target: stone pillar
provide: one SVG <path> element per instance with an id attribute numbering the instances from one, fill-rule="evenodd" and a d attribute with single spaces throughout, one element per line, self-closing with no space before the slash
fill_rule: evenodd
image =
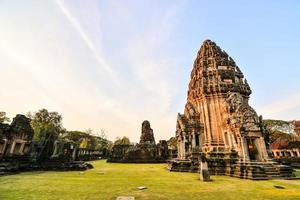
<path id="1" fill-rule="evenodd" d="M 196 143 L 195 139 L 196 141 L 196 136 L 194 130 L 192 133 L 192 141 L 191 139 L 192 143 L 191 145 L 193 150 L 194 147 L 195 149 Z"/>
<path id="2" fill-rule="evenodd" d="M 247 138 L 242 137 L 241 139 L 242 143 L 241 141 L 242 149 L 243 159 L 244 161 L 248 161 L 251 159 L 249 158 L 248 145 L 246 139 Z"/>
<path id="3" fill-rule="evenodd" d="M 263 158 L 262 156 L 262 158 L 265 160 L 269 160 L 270 159 L 268 154 L 265 142 L 263 137 L 262 137 L 259 139 L 260 141 L 262 153 Z"/>
<path id="4" fill-rule="evenodd" d="M 209 105 L 208 107 L 209 102 L 206 101 L 208 100 L 204 100 L 203 106 L 204 108 L 204 116 L 200 116 L 205 120 L 205 125 L 204 123 L 205 130 L 207 137 L 207 144 L 210 145 L 211 145 L 212 136 L 211 133 L 210 124 L 210 120 L 208 116 L 210 116 L 209 111 Z"/>
<path id="5" fill-rule="evenodd" d="M 58 144 L 57 140 L 54 144 L 54 150 L 52 156 L 55 156 L 57 154 L 58 146 L 57 148 Z"/>
<path id="6" fill-rule="evenodd" d="M 76 158 L 76 155 L 77 149 L 75 146 L 73 150 L 72 156 L 73 162 Z"/>
<path id="7" fill-rule="evenodd" d="M 24 153 L 24 149 L 26 142 L 27 141 L 23 141 L 20 148 L 19 152 L 22 156 Z"/>
<path id="8" fill-rule="evenodd" d="M 4 142 L 3 147 L 4 148 L 2 148 L 0 153 L 3 154 L 4 154 L 5 150 L 7 146 L 7 139 L 3 139 Z"/>
<path id="9" fill-rule="evenodd" d="M 15 147 L 16 142 L 14 141 L 16 140 L 14 140 L 11 147 L 10 152 L 11 155 L 13 155 Z"/>
<path id="10" fill-rule="evenodd" d="M 217 145 L 218 141 L 218 136 L 216 125 L 217 127 L 216 120 L 216 115 L 214 111 L 214 99 L 211 97 L 209 97 L 208 102 L 209 100 L 208 107 L 208 115 L 209 121 L 208 125 L 210 128 L 211 137 L 211 141 L 212 145 Z"/>
<path id="11" fill-rule="evenodd" d="M 300 157 L 300 154 L 299 149 L 296 149 L 296 151 L 297 155 L 295 156 Z"/>

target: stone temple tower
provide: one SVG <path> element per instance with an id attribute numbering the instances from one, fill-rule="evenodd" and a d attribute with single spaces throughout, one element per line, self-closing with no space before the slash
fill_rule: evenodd
<path id="1" fill-rule="evenodd" d="M 187 102 L 184 110 L 184 114 L 178 114 L 177 121 L 176 135 L 178 148 L 178 160 L 170 165 L 170 170 L 185 171 L 198 171 L 197 161 L 204 156 L 209 164 L 211 174 L 223 174 L 234 175 L 246 178 L 262 178 L 268 176 L 262 171 L 256 175 L 252 172 L 267 165 L 273 165 L 273 171 L 280 170 L 275 167 L 275 163 L 269 158 L 264 138 L 264 130 L 262 126 L 262 120 L 248 103 L 251 90 L 243 74 L 232 58 L 224 51 L 212 41 L 206 39 L 203 43 L 197 55 L 191 74 L 191 78 L 187 95 Z"/>

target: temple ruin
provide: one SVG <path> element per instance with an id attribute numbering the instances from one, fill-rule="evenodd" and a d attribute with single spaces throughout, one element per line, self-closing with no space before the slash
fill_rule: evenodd
<path id="1" fill-rule="evenodd" d="M 6 124 L 1 124 L 0 122 L 0 160 L 10 160 L 18 158 L 19 159 L 23 157 L 23 158 L 29 155 L 30 147 L 34 132 L 33 131 L 30 124 L 30 119 L 23 115 L 17 115 L 13 120 L 11 124 L 10 125 Z"/>
<path id="2" fill-rule="evenodd" d="M 292 166 L 294 168 L 300 168 L 300 121 L 294 120 L 293 121 L 275 120 L 267 119 L 269 120 L 264 120 L 264 122 L 266 129 L 269 133 L 270 137 L 270 147 L 272 151 L 272 156 L 275 161 Z"/>
<path id="3" fill-rule="evenodd" d="M 265 139 L 266 135 L 262 123 L 262 119 L 248 103 L 251 92 L 250 87 L 242 72 L 231 57 L 211 40 L 206 40 L 203 43 L 197 55 L 191 75 L 187 96 L 187 102 L 184 110 L 184 114 L 178 114 L 176 130 L 176 136 L 178 147 L 178 158 L 169 163 L 169 169 L 172 171 L 180 171 L 199 172 L 199 162 L 203 157 L 207 160 L 210 174 L 230 175 L 242 178 L 257 179 L 266 179 L 283 177 L 288 178 L 292 177 L 292 168 L 278 164 L 271 159 L 269 155 L 270 150 L 268 144 Z"/>
<path id="4" fill-rule="evenodd" d="M 18 114 L 13 120 L 11 124 L 0 123 L 0 175 L 11 174 L 19 171 L 38 170 L 85 170 L 93 167 L 89 164 L 79 160 L 82 156 L 78 155 L 81 149 L 77 150 L 76 146 L 73 142 L 66 140 L 60 140 L 49 137 L 48 135 L 38 143 L 33 141 L 34 131 L 31 126 L 31 119 L 30 119 L 24 115 Z M 88 154 L 88 158 L 92 158 L 92 155 Z"/>
<path id="5" fill-rule="evenodd" d="M 161 140 L 156 144 L 152 128 L 149 121 L 145 120 L 142 124 L 141 135 L 139 144 L 133 145 L 128 145 L 126 144 L 114 145 L 110 156 L 107 162 L 114 162 L 135 163 L 157 163 L 166 162 L 169 156 L 168 145 L 165 140 Z"/>

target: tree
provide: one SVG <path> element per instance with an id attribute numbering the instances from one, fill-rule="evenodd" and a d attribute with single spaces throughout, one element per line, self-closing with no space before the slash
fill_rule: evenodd
<path id="1" fill-rule="evenodd" d="M 45 140 L 45 137 L 51 137 L 52 139 L 56 139 L 60 136 L 59 135 L 66 131 L 64 130 L 62 123 L 62 116 L 57 112 L 50 112 L 46 109 L 42 109 L 37 112 L 28 114 L 28 117 L 32 119 L 31 123 L 32 127 L 34 130 L 34 139 L 35 141 L 39 141 L 44 138 Z"/>
<path id="2" fill-rule="evenodd" d="M 88 138 L 90 136 L 87 133 L 79 131 L 67 131 L 63 138 L 65 138 L 74 142 L 79 146 L 80 146 L 80 145 L 83 141 L 83 140 Z"/>
<path id="3" fill-rule="evenodd" d="M 6 116 L 6 112 L 1 112 L 0 110 L 0 123 L 10 122 L 10 119 Z"/>
<path id="4" fill-rule="evenodd" d="M 124 136 L 122 138 L 118 137 L 116 139 L 114 143 L 114 145 L 130 145 L 130 139 L 128 137 Z"/>
<path id="5" fill-rule="evenodd" d="M 108 146 L 109 142 L 106 138 L 105 132 L 103 131 L 101 131 L 101 137 L 100 134 L 96 134 L 97 136 L 93 135 L 93 133 L 92 129 L 88 129 L 84 132 L 78 131 L 67 131 L 64 137 L 65 138 L 71 140 L 76 143 L 79 147 L 83 148 L 87 148 L 87 149 L 103 151 L 104 149 L 108 149 Z"/>

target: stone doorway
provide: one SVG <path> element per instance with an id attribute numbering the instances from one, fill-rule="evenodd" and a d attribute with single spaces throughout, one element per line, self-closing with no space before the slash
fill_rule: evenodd
<path id="1" fill-rule="evenodd" d="M 250 160 L 254 160 L 258 161 L 259 159 L 259 154 L 258 149 L 255 143 L 255 140 L 257 139 L 251 138 L 247 138 L 247 145 L 248 149 L 249 157 Z"/>

